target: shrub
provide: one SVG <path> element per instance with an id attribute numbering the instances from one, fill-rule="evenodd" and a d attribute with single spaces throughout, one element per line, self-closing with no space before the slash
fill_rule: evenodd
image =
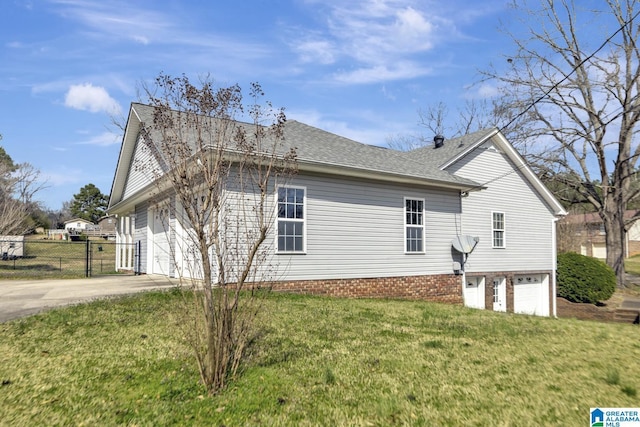
<path id="1" fill-rule="evenodd" d="M 615 291 L 616 285 L 616 277 L 614 272 L 610 267 L 600 260 L 575 253 L 564 253 L 557 256 L 557 295 L 573 302 L 588 303 L 592 304 L 609 299 Z"/>

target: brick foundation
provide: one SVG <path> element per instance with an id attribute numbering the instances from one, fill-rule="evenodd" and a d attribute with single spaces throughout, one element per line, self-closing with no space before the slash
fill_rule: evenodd
<path id="1" fill-rule="evenodd" d="M 413 299 L 462 305 L 463 303 L 461 277 L 453 275 L 429 275 L 425 276 L 408 276 L 373 278 L 345 279 L 310 280 L 303 281 L 275 282 L 272 287 L 274 291 L 355 298 L 392 298 Z"/>

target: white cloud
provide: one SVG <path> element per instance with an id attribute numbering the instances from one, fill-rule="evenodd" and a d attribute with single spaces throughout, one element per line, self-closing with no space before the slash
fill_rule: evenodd
<path id="1" fill-rule="evenodd" d="M 393 91 L 389 89 L 385 86 L 382 86 L 381 91 L 384 97 L 392 101 L 396 101 L 396 96 Z"/>
<path id="2" fill-rule="evenodd" d="M 324 65 L 333 63 L 336 59 L 334 49 L 330 42 L 325 40 L 307 40 L 293 47 L 298 53 L 302 62 L 308 63 L 309 62 L 317 62 Z"/>
<path id="3" fill-rule="evenodd" d="M 122 137 L 120 134 L 116 134 L 111 132 L 104 132 L 100 134 L 91 137 L 85 141 L 79 143 L 81 144 L 94 145 L 101 146 L 108 146 L 118 144 L 121 142 Z"/>
<path id="4" fill-rule="evenodd" d="M 50 0 L 57 5 L 61 14 L 66 17 L 72 18 L 100 34 L 118 38 L 126 38 L 141 44 L 148 44 L 151 38 L 160 37 L 172 28 L 171 18 L 165 14 L 145 8 L 139 7 L 128 2 L 113 1 L 107 2 L 98 2 L 83 0 Z"/>
<path id="5" fill-rule="evenodd" d="M 105 88 L 98 86 L 94 86 L 90 83 L 78 85 L 71 85 L 65 97 L 65 106 L 75 109 L 89 111 L 94 113 L 99 112 L 104 112 L 113 115 L 120 114 L 121 110 L 120 106 L 108 93 Z"/>
<path id="6" fill-rule="evenodd" d="M 412 78 L 423 76 L 430 74 L 432 70 L 426 67 L 422 67 L 416 64 L 409 62 L 395 64 L 390 67 L 386 65 L 378 65 L 366 68 L 360 68 L 353 71 L 345 72 L 341 72 L 334 74 L 334 79 L 340 83 L 357 84 L 364 84 Z"/>
<path id="7" fill-rule="evenodd" d="M 402 45 L 410 47 L 413 45 L 413 49 L 427 50 L 433 47 L 434 29 L 436 27 L 433 22 L 427 21 L 424 15 L 410 7 L 396 12 L 396 20 L 393 26 L 393 30 L 397 35 L 397 39 Z"/>
<path id="8" fill-rule="evenodd" d="M 419 55 L 432 51 L 443 39 L 449 41 L 460 36 L 453 20 L 440 13 L 434 5 L 428 8 L 423 4 L 412 0 L 358 0 L 349 2 L 337 1 L 323 3 L 320 13 L 326 10 L 324 26 L 307 30 L 296 29 L 298 33 L 302 32 L 302 37 L 298 36 L 292 43 L 293 49 L 302 63 L 333 64 L 351 64 L 343 67 L 344 71 L 333 74 L 334 79 L 341 83 L 367 83 L 408 79 L 429 74 L 432 69 L 417 65 Z"/>
<path id="9" fill-rule="evenodd" d="M 494 84 L 484 83 L 476 85 L 469 85 L 464 88 L 465 90 L 464 99 L 491 99 L 496 97 L 500 95 L 500 90 L 498 86 Z"/>
<path id="10" fill-rule="evenodd" d="M 83 171 L 76 169 L 71 169 L 63 168 L 63 170 L 54 172 L 55 171 L 43 171 L 43 176 L 47 183 L 48 184 L 54 187 L 82 182 L 83 178 Z"/>

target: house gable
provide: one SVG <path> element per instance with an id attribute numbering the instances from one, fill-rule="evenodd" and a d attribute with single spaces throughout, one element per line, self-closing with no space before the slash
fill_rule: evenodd
<path id="1" fill-rule="evenodd" d="M 125 199 L 124 194 L 128 178 L 132 170 L 132 165 L 136 143 L 141 127 L 141 120 L 136 111 L 133 103 L 131 105 L 120 151 L 113 182 L 111 189 L 108 210 L 113 208 L 117 204 L 121 202 Z"/>
<path id="2" fill-rule="evenodd" d="M 124 186 L 122 198 L 126 199 L 133 196 L 138 192 L 146 188 L 152 183 L 155 172 L 160 170 L 160 164 L 152 153 L 152 144 L 149 140 L 149 137 L 140 133 L 136 139 L 130 168 Z"/>
<path id="3" fill-rule="evenodd" d="M 546 270 L 554 268 L 553 264 L 555 211 L 551 210 L 546 200 L 525 175 L 523 170 L 514 165 L 510 157 L 491 142 L 486 142 L 449 167 L 452 172 L 467 177 L 482 177 L 487 186 L 483 191 L 471 193 L 462 198 L 462 233 L 479 237 L 479 242 L 469 259 L 468 271 L 496 270 L 501 271 L 526 270 Z M 498 214 L 504 224 L 503 242 L 497 245 L 494 239 L 494 214 Z"/>
<path id="4" fill-rule="evenodd" d="M 468 156 L 472 156 L 478 151 L 493 151 L 502 153 L 510 162 L 503 165 L 502 173 L 506 175 L 518 172 L 522 178 L 528 181 L 534 191 L 544 200 L 547 207 L 554 215 L 563 216 L 567 214 L 564 208 L 540 180 L 522 157 L 506 139 L 497 128 L 493 128 L 476 132 L 446 141 L 443 147 L 437 148 L 430 146 L 411 151 L 407 154 L 423 162 L 428 165 L 435 166 L 459 176 L 479 182 L 478 187 L 469 187 L 468 190 L 474 190 L 485 187 L 491 184 L 487 176 L 480 172 L 475 174 L 465 174 L 461 175 L 458 171 L 460 162 Z M 497 174 L 490 179 L 500 179 Z"/>

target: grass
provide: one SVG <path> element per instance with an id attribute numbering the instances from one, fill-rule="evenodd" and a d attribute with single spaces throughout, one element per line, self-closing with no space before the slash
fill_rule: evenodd
<path id="1" fill-rule="evenodd" d="M 66 308 L 0 325 L 0 425 L 148 425 L 281 426 L 350 425 L 354 426 L 433 425 L 585 425 L 591 407 L 638 407 L 637 388 L 640 381 L 640 343 L 637 326 L 512 315 L 423 302 L 340 299 L 274 294 L 267 299 L 241 374 L 220 395 L 209 397 L 203 394 L 194 362 L 181 339 L 180 319 L 174 315 L 180 295 L 176 292 L 146 294 Z"/>
<path id="2" fill-rule="evenodd" d="M 625 259 L 625 271 L 629 274 L 634 274 L 632 275 L 640 276 L 640 255 L 634 255 L 636 256 L 630 257 Z"/>

